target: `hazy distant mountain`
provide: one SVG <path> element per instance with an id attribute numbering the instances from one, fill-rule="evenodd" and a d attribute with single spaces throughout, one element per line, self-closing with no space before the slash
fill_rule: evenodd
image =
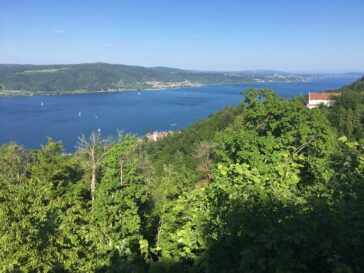
<path id="1" fill-rule="evenodd" d="M 160 72 L 175 73 L 184 73 L 188 72 L 188 70 L 178 69 L 179 68 L 163 67 L 150 67 L 149 69 Z"/>

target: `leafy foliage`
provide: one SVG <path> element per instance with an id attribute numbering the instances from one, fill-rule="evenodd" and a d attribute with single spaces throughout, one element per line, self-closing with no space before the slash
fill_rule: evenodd
<path id="1" fill-rule="evenodd" d="M 29 151 L 15 144 L 0 146 L 0 250 L 0 272 L 235 272 L 363 272 L 364 268 L 364 148 L 361 141 L 361 122 L 352 122 L 351 129 L 334 120 L 345 115 L 324 107 L 309 110 L 299 98 L 284 100 L 269 90 L 249 90 L 244 95 L 244 102 L 237 107 L 225 109 L 194 125 L 158 142 L 149 142 L 130 135 L 121 135 L 111 143 L 94 134 L 89 138 L 83 138 L 84 145 L 77 153 L 70 155 L 62 154 L 62 144 L 52 140 L 39 151 Z M 361 109 L 361 101 L 347 90 L 336 104 L 334 109 Z"/>
<path id="2" fill-rule="evenodd" d="M 340 90 L 341 92 L 341 96 L 337 98 L 334 107 L 325 109 L 327 113 L 327 116 L 333 125 L 338 130 L 340 134 L 345 135 L 349 138 L 359 140 L 364 137 L 364 77 L 352 84 L 344 87 Z"/>

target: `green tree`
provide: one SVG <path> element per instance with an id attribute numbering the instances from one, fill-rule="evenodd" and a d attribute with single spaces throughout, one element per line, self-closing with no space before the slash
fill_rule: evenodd
<path id="1" fill-rule="evenodd" d="M 130 135 L 125 136 L 119 135 L 119 142 L 114 144 L 103 159 L 104 174 L 95 193 L 96 197 L 92 213 L 95 227 L 94 234 L 97 245 L 97 251 L 99 262 L 99 268 L 107 268 L 107 272 L 140 272 L 144 265 L 142 255 L 141 246 L 145 241 L 143 234 L 144 215 L 147 211 L 146 204 L 147 198 L 146 185 L 148 182 L 152 171 L 149 165 L 148 160 L 140 149 L 136 138 Z"/>
<path id="2" fill-rule="evenodd" d="M 100 133 L 92 132 L 88 140 L 84 135 L 80 137 L 77 146 L 79 152 L 83 154 L 87 157 L 88 161 L 87 163 L 91 170 L 91 177 L 90 186 L 92 198 L 93 202 L 95 197 L 94 193 L 96 189 L 97 177 L 97 173 L 101 165 L 102 159 L 108 154 L 110 146 L 110 139 L 102 139 L 101 135 Z"/>
<path id="3" fill-rule="evenodd" d="M 4 145 L 0 146 L 0 170 L 1 170 L 0 174 L 0 178 L 2 181 L 20 184 L 25 178 L 29 177 L 31 166 L 32 161 L 33 157 L 31 153 L 27 151 L 21 146 L 11 143 L 12 144 Z"/>
<path id="4" fill-rule="evenodd" d="M 44 161 L 45 158 L 51 159 L 52 163 L 57 162 L 56 152 L 49 154 L 49 151 L 53 149 L 54 142 L 50 141 L 48 145 L 43 147 L 42 151 L 35 153 L 31 155 L 32 162 L 29 161 L 30 154 L 20 147 L 13 145 L 2 147 L 4 153 L 1 154 L 1 160 L 0 172 L 8 175 L 2 177 L 0 191 L 0 210 L 1 228 L 0 237 L 0 257 L 2 261 L 6 261 L 6 263 L 2 263 L 2 272 L 52 272 L 56 271 L 61 272 L 63 269 L 62 260 L 62 256 L 57 244 L 58 228 L 60 221 L 59 215 L 62 211 L 62 202 L 59 202 L 59 198 L 55 182 L 52 175 L 56 175 L 59 165 L 55 164 L 53 165 L 48 161 Z M 37 174 L 33 176 L 32 170 Z"/>

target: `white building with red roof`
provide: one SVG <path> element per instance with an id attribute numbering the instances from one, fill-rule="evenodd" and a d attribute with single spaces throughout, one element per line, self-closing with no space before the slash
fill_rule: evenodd
<path id="1" fill-rule="evenodd" d="M 332 106 L 334 101 L 334 98 L 342 95 L 340 94 L 342 93 L 335 92 L 337 93 L 332 92 L 328 92 L 318 93 L 309 92 L 308 96 L 308 100 L 307 107 L 311 109 L 317 107 L 322 104 L 326 106 Z"/>
<path id="2" fill-rule="evenodd" d="M 166 137 L 173 134 L 173 132 L 171 131 L 155 131 L 152 133 L 148 132 L 146 135 L 146 136 L 149 140 L 150 141 L 154 142 Z"/>

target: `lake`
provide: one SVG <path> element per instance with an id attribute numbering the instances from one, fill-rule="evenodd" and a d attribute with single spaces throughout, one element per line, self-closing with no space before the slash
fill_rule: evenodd
<path id="1" fill-rule="evenodd" d="M 304 95 L 311 91 L 320 91 L 337 88 L 355 81 L 358 77 L 342 77 L 328 78 L 305 83 L 261 83 L 205 86 L 199 87 L 163 90 L 104 93 L 72 95 L 0 98 L 0 144 L 14 141 L 28 148 L 38 148 L 47 142 L 47 136 L 63 142 L 66 151 L 73 152 L 78 136 L 83 134 L 88 135 L 93 131 L 98 130 L 105 136 L 116 135 L 116 130 L 122 130 L 127 133 L 132 133 L 142 136 L 148 131 L 161 130 L 178 130 L 186 127 L 200 119 L 204 119 L 210 114 L 226 106 L 238 105 L 242 100 L 240 92 L 246 90 L 247 87 L 264 88 L 270 88 L 280 95 L 286 97 Z"/>

